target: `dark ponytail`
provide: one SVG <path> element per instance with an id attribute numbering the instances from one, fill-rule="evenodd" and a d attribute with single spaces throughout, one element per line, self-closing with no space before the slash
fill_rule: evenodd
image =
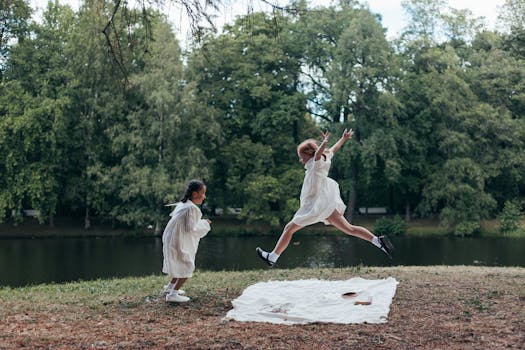
<path id="1" fill-rule="evenodd" d="M 183 198 L 182 197 L 181 202 L 185 203 L 188 199 L 190 199 L 193 192 L 198 192 L 203 188 L 204 184 L 202 181 L 196 180 L 192 180 L 188 182 Z"/>

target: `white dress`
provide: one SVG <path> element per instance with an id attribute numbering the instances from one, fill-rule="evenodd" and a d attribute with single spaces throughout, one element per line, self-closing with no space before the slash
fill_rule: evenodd
<path id="1" fill-rule="evenodd" d="M 331 165 L 331 160 L 333 156 L 333 152 L 326 152 L 326 160 L 323 156 L 316 162 L 313 157 L 309 159 L 305 165 L 305 175 L 300 197 L 300 207 L 294 216 L 292 222 L 302 227 L 323 221 L 326 224 L 330 224 L 325 220 L 336 210 L 343 215 L 346 207 L 341 198 L 339 186 L 336 181 L 328 177 L 328 173 Z"/>
<path id="2" fill-rule="evenodd" d="M 206 235 L 210 230 L 210 225 L 207 220 L 203 220 L 201 210 L 192 202 L 188 199 L 185 203 L 179 202 L 170 215 L 171 217 L 163 233 L 162 239 L 163 245 L 163 267 L 162 272 L 167 274 L 171 277 L 182 278 L 190 278 L 195 268 L 195 257 L 200 239 Z"/>

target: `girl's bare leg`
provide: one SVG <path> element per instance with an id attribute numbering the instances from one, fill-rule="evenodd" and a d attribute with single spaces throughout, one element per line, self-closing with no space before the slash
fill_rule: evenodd
<path id="1" fill-rule="evenodd" d="M 297 225 L 292 222 L 289 222 L 284 228 L 282 233 L 273 251 L 275 253 L 279 255 L 287 248 L 290 242 L 292 237 L 295 232 L 302 228 L 302 226 Z"/>
<path id="2" fill-rule="evenodd" d="M 186 282 L 188 278 L 177 278 L 177 280 L 175 284 L 175 288 L 173 289 L 177 290 L 181 290 L 180 289 L 185 282 Z"/>
<path id="3" fill-rule="evenodd" d="M 179 291 L 179 294 L 184 294 L 184 291 L 181 291 L 181 287 L 185 282 L 188 279 L 186 278 L 182 278 L 172 277 L 168 286 L 167 285 L 167 289 L 165 291 L 169 293 L 170 292 L 173 290 L 175 290 Z"/>
<path id="4" fill-rule="evenodd" d="M 365 228 L 361 226 L 352 225 L 345 219 L 343 215 L 336 210 L 327 218 L 327 221 L 338 229 L 346 234 L 350 235 L 372 242 L 375 235 Z"/>

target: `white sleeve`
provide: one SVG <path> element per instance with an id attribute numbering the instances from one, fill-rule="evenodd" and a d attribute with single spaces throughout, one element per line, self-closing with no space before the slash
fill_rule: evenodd
<path id="1" fill-rule="evenodd" d="M 200 238 L 204 237 L 209 232 L 211 228 L 210 225 L 207 220 L 203 220 L 202 218 L 202 214 L 198 208 L 197 207 L 193 207 L 189 210 L 191 210 L 190 221 L 190 229 L 192 234 L 195 235 Z"/>

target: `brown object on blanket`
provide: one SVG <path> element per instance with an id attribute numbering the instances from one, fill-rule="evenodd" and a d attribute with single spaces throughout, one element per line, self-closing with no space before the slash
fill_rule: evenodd
<path id="1" fill-rule="evenodd" d="M 354 305 L 370 305 L 371 303 L 371 299 L 369 296 L 364 300 L 356 300 L 354 303 Z M 343 293 L 342 296 L 345 299 L 351 299 L 356 298 L 359 294 L 355 292 L 345 292 L 347 293 Z"/>

